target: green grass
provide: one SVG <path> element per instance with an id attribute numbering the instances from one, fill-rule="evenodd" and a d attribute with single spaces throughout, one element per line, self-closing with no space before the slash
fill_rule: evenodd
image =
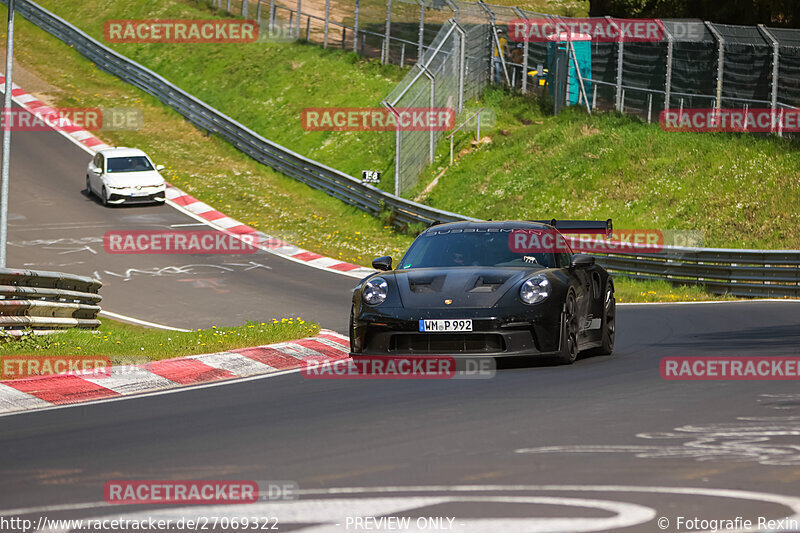
<path id="1" fill-rule="evenodd" d="M 104 21 L 111 19 L 194 19 L 226 16 L 205 3 L 186 0 L 135 0 L 108 2 L 77 0 L 45 0 L 41 4 L 82 29 L 103 43 L 158 73 L 188 92 L 269 139 L 290 148 L 294 151 L 359 178 L 362 170 L 378 170 L 384 173 L 383 187 L 392 190 L 392 161 L 394 153 L 394 136 L 392 132 L 347 132 L 305 131 L 301 123 L 301 111 L 308 107 L 381 107 L 380 102 L 405 75 L 405 71 L 397 66 L 364 59 L 355 53 L 300 42 L 200 43 L 113 44 L 105 41 L 103 33 Z"/>
<path id="2" fill-rule="evenodd" d="M 736 299 L 730 296 L 716 295 L 710 295 L 701 287 L 690 285 L 674 286 L 665 281 L 643 281 L 620 277 L 614 277 L 616 302 L 622 303 L 663 302 L 696 301 L 730 301 Z"/>
<path id="3" fill-rule="evenodd" d="M 105 356 L 110 358 L 113 364 L 131 364 L 183 356 L 219 352 L 233 349 L 271 344 L 315 335 L 319 330 L 318 324 L 306 322 L 298 318 L 274 320 L 267 322 L 247 322 L 244 326 L 206 329 L 187 332 L 162 330 L 127 324 L 104 318 L 96 331 L 73 329 L 50 335 L 30 335 L 19 338 L 7 338 L 0 341 L 0 360 L 4 356 L 36 355 L 45 356 Z"/>
<path id="4" fill-rule="evenodd" d="M 800 210 L 800 153 L 797 143 L 787 139 L 739 134 L 679 133 L 662 131 L 658 124 L 647 124 L 635 117 L 613 113 L 596 113 L 591 116 L 573 107 L 554 117 L 544 114 L 535 100 L 492 88 L 485 91 L 482 104 L 497 113 L 497 128 L 486 133 L 492 140 L 468 152 L 443 174 L 425 202 L 435 207 L 481 218 L 504 219 L 546 219 L 553 218 L 598 219 L 613 218 L 616 229 L 696 230 L 703 233 L 705 246 L 741 248 L 800 248 Z M 440 146 L 436 163 L 422 176 L 416 193 L 449 164 L 449 147 Z M 468 131 L 460 137 L 457 153 L 471 142 Z"/>

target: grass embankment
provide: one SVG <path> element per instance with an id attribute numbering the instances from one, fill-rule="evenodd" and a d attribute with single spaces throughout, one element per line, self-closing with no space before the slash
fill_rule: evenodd
<path id="1" fill-rule="evenodd" d="M 153 98 L 103 72 L 62 43 L 18 17 L 16 37 L 17 58 L 30 72 L 51 86 L 37 94 L 54 105 L 69 107 L 140 107 L 144 116 L 144 127 L 137 131 L 100 132 L 100 136 L 111 144 L 143 147 L 158 161 L 168 164 L 167 178 L 195 196 L 242 221 L 317 252 L 364 265 L 377 255 L 401 255 L 413 237 L 397 233 L 382 223 L 323 194 L 261 166 L 218 139 L 204 135 Z M 308 106 L 335 105 L 376 105 L 381 96 L 381 85 L 387 93 L 402 73 L 339 51 L 331 51 L 308 45 L 255 43 L 251 45 L 125 45 L 121 50 L 209 102 L 220 101 L 217 107 L 271 138 L 271 131 L 259 130 L 258 120 L 273 120 L 264 114 L 276 113 L 299 125 L 298 110 Z M 575 202 L 576 186 L 565 178 L 547 189 L 546 202 L 525 203 L 525 194 L 497 202 L 497 194 L 506 195 L 504 187 L 529 186 L 508 169 L 522 165 L 533 154 L 545 169 L 570 170 L 564 144 L 577 148 L 569 133 L 586 127 L 592 134 L 581 137 L 620 139 L 616 128 L 595 135 L 593 121 L 622 121 L 633 136 L 640 125 L 628 119 L 612 117 L 587 118 L 571 112 L 558 117 L 545 117 L 531 101 L 489 90 L 483 104 L 496 109 L 501 134 L 493 133 L 493 146 L 481 148 L 458 162 L 431 195 L 433 205 L 451 204 L 457 210 L 480 210 L 487 219 L 535 212 L 536 216 L 613 216 L 619 228 L 621 216 L 627 216 L 628 207 L 617 213 L 601 199 L 618 193 L 598 186 Z M 205 7 L 183 0 L 106 3 L 97 1 L 45 0 L 43 5 L 100 37 L 105 18 L 202 18 L 214 14 Z M 333 133 L 329 144 L 342 142 L 341 157 L 362 157 L 373 144 Z M 640 218 L 625 218 L 630 227 L 664 227 L 639 209 Z M 532 150 L 514 154 L 516 161 L 493 153 L 507 144 L 503 139 L 509 139 L 507 148 L 529 146 Z M 304 131 L 298 142 L 310 147 L 327 143 Z M 617 187 L 625 190 L 626 169 L 612 173 Z M 623 151 L 638 160 L 648 156 L 631 145 Z M 463 192 L 452 177 L 459 167 L 465 176 Z M 245 102 L 263 112 L 248 111 L 237 116 Z M 491 182 L 499 170 L 507 178 L 500 184 Z M 581 208 L 579 203 L 595 201 L 594 211 Z M 315 89 L 319 76 L 326 85 L 324 93 Z M 631 284 L 631 298 L 644 291 Z M 240 60 L 258 70 L 239 69 Z M 263 63 L 246 63 L 260 53 Z M 306 62 L 307 69 L 293 67 L 298 60 Z M 537 166 L 530 175 L 539 177 L 543 170 Z M 533 206 L 528 209 L 509 210 L 522 205 Z M 619 281 L 619 291 L 630 282 Z M 554 160 L 541 159 L 549 152 Z M 81 17 L 88 9 L 94 16 Z M 542 127 L 541 136 L 532 127 Z M 489 180 L 476 185 L 474 179 Z M 491 164 L 481 158 L 493 157 Z M 476 204 L 486 201 L 485 209 Z"/>
<path id="2" fill-rule="evenodd" d="M 613 219 L 615 228 L 702 231 L 705 247 L 800 249 L 800 210 L 800 151 L 795 140 L 740 134 L 683 133 L 665 132 L 656 124 L 647 124 L 635 117 L 605 113 L 588 116 L 584 110 L 570 109 L 557 116 L 546 116 L 535 102 L 492 87 L 484 93 L 484 105 L 497 113 L 497 128 L 488 134 L 492 142 L 478 145 L 445 171 L 425 201 L 432 206 L 481 218 L 510 219 L 572 218 L 583 219 Z M 449 146 L 441 147 L 435 164 L 420 180 L 419 191 L 449 164 Z M 462 135 L 456 152 L 471 148 L 474 132 Z"/>
<path id="3" fill-rule="evenodd" d="M 0 360 L 5 356 L 35 355 L 40 356 L 105 356 L 110 358 L 113 364 L 140 363 L 168 358 L 216 352 L 281 342 L 315 335 L 319 330 L 319 325 L 296 318 L 275 320 L 268 322 L 249 322 L 243 326 L 205 329 L 188 332 L 162 330 L 133 325 L 103 318 L 100 327 L 95 331 L 72 329 L 51 335 L 29 336 L 18 339 L 0 340 Z"/>

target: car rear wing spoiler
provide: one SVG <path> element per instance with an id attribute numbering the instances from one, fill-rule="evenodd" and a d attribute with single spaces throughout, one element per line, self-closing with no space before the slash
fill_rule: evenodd
<path id="1" fill-rule="evenodd" d="M 600 234 L 604 235 L 608 238 L 612 237 L 613 227 L 611 218 L 604 221 L 565 220 L 560 220 L 552 219 L 550 220 L 543 220 L 531 221 L 537 223 L 546 224 L 551 226 L 563 233 L 574 234 Z"/>

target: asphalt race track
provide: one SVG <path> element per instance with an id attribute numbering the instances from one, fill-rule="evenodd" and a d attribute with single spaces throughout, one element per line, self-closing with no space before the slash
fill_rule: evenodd
<path id="1" fill-rule="evenodd" d="M 357 279 L 303 266 L 264 251 L 242 254 L 110 254 L 103 249 L 103 235 L 109 231 L 132 230 L 209 230 L 208 226 L 168 206 L 129 206 L 104 208 L 95 197 L 84 194 L 86 166 L 91 158 L 89 154 L 56 132 L 14 132 L 12 143 L 8 262 L 9 266 L 93 276 L 102 281 L 103 309 L 174 327 L 197 328 L 218 325 L 242 325 L 245 321 L 298 316 L 338 331 L 346 332 L 349 309 L 342 312 L 341 301 L 348 301 Z"/>
<path id="2" fill-rule="evenodd" d="M 660 379 L 659 358 L 680 355 L 798 355 L 800 343 L 800 306 L 792 302 L 622 307 L 619 311 L 618 347 L 615 356 L 584 358 L 571 367 L 502 368 L 492 380 L 309 380 L 297 373 L 182 392 L 0 418 L 3 480 L 0 495 L 3 509 L 52 518 L 128 514 L 140 516 L 225 516 L 260 513 L 278 517 L 281 531 L 346 531 L 329 523 L 338 512 L 390 513 L 411 509 L 416 515 L 457 517 L 455 531 L 542 531 L 545 517 L 569 519 L 550 531 L 609 530 L 658 531 L 654 518 L 784 517 L 793 513 L 786 505 L 800 505 L 800 461 L 796 436 L 800 430 L 800 396 L 794 382 L 778 381 L 677 382 Z M 192 507 L 187 508 L 103 507 L 103 483 L 115 479 L 209 479 L 294 480 L 305 493 L 297 502 L 257 503 L 247 509 Z M 67 504 L 91 504 L 61 511 L 51 510 Z M 719 489 L 747 491 L 746 495 Z"/>
<path id="3" fill-rule="evenodd" d="M 793 381 L 663 381 L 658 363 L 664 356 L 800 356 L 800 304 L 790 301 L 679 305 L 643 305 L 619 307 L 616 355 L 584 358 L 571 366 L 502 367 L 492 379 L 432 380 L 312 380 L 295 373 L 186 389 L 176 392 L 0 417 L 0 516 L 39 519 L 106 517 L 167 518 L 272 516 L 280 531 L 337 532 L 358 530 L 342 521 L 349 516 L 404 516 L 454 519 L 428 523 L 427 531 L 483 532 L 688 531 L 687 519 L 778 519 L 800 513 L 800 392 Z M 267 254 L 241 256 L 116 256 L 102 251 L 102 234 L 108 230 L 168 228 L 195 222 L 168 207 L 107 209 L 81 194 L 87 154 L 56 134 L 20 133 L 14 136 L 10 265 L 101 275 L 105 309 L 175 326 L 193 327 L 299 315 L 343 331 L 353 279 L 304 267 Z M 300 499 L 238 506 L 107 506 L 102 495 L 105 482 L 123 479 L 230 479 L 297 482 Z M 224 270 L 218 267 L 250 260 L 262 266 Z"/>

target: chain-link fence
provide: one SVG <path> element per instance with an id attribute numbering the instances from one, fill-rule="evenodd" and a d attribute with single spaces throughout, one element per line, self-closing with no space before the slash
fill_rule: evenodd
<path id="1" fill-rule="evenodd" d="M 486 80 L 489 67 L 488 55 L 490 31 L 488 25 L 471 23 L 463 26 L 451 20 L 446 22 L 416 65 L 401 83 L 391 92 L 383 102 L 391 111 L 399 116 L 399 110 L 424 107 L 453 110 L 454 115 L 461 114 L 465 105 L 465 100 L 479 96 L 482 87 Z M 420 173 L 426 165 L 433 162 L 437 142 L 445 132 L 441 130 L 420 130 L 402 129 L 399 119 L 396 131 L 395 176 L 395 194 L 400 194 L 414 187 Z"/>
<path id="2" fill-rule="evenodd" d="M 215 5 L 239 15 L 258 20 L 262 31 L 274 38 L 303 39 L 328 47 L 338 47 L 400 65 L 418 64 L 385 101 L 391 106 L 451 106 L 461 112 L 465 100 L 479 95 L 484 84 L 492 80 L 526 93 L 545 93 L 549 77 L 542 74 L 553 68 L 553 42 L 510 42 L 505 39 L 514 20 L 534 19 L 567 22 L 572 20 L 511 7 L 453 0 L 212 0 Z M 654 122 L 663 109 L 714 109 L 747 108 L 800 109 L 800 30 L 715 24 L 701 21 L 664 21 L 658 23 L 664 28 L 659 39 L 646 42 L 589 40 L 588 67 L 580 85 L 566 84 L 566 103 L 576 103 L 570 92 L 582 87 L 577 103 L 592 109 L 613 109 Z M 397 132 L 396 193 L 400 194 L 414 187 L 419 173 L 432 159 L 432 144 L 438 140 L 442 132 Z M 580 19 L 614 26 L 613 18 Z M 773 124 L 776 133 L 782 134 L 780 127 Z"/>

